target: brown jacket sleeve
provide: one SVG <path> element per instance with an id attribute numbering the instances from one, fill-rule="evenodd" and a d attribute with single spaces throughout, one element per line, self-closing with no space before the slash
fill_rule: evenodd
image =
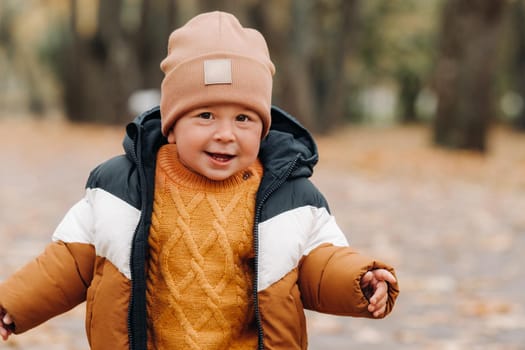
<path id="1" fill-rule="evenodd" d="M 299 266 L 299 286 L 305 308 L 321 312 L 339 315 L 359 317 L 373 317 L 367 309 L 369 304 L 360 287 L 360 279 L 367 271 L 380 268 L 389 270 L 395 277 L 395 272 L 393 268 L 383 263 L 369 258 L 360 254 L 351 248 L 347 247 L 336 247 L 328 244 L 324 244 L 314 249 L 309 255 L 304 257 Z M 391 312 L 399 291 L 398 283 L 389 284 L 389 293 L 385 316 Z"/>
<path id="2" fill-rule="evenodd" d="M 42 254 L 16 272 L 0 285 L 0 306 L 13 317 L 15 328 L 14 333 L 21 333 L 40 324 L 45 321 L 72 308 L 85 300 L 87 288 L 92 278 L 95 253 L 92 245 L 79 243 L 67 244 L 60 242 L 50 243 Z"/>

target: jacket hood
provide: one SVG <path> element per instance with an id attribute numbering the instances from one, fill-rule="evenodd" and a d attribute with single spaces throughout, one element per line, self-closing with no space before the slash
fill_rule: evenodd
<path id="1" fill-rule="evenodd" d="M 150 154 L 150 158 L 154 157 L 159 147 L 168 142 L 161 132 L 161 122 L 160 107 L 157 106 L 139 115 L 130 123 L 126 127 L 126 134 L 123 141 L 123 147 L 128 158 L 136 164 L 143 157 Z"/>
<path id="2" fill-rule="evenodd" d="M 318 160 L 317 146 L 311 134 L 293 116 L 273 105 L 271 110 L 272 122 L 268 136 L 262 140 L 259 155 L 260 159 L 264 166 L 266 172 L 272 173 L 275 178 L 281 177 L 283 171 L 291 171 L 287 176 L 292 178 L 299 177 L 308 177 L 312 175 L 314 167 Z M 145 157 L 149 158 L 154 156 L 159 147 L 167 142 L 166 138 L 161 134 L 160 107 L 155 107 L 137 116 L 135 120 L 127 125 L 123 146 L 127 156 L 136 163 Z M 293 169 L 289 168 L 293 163 Z"/>
<path id="3" fill-rule="evenodd" d="M 278 174 L 295 162 L 294 166 L 291 172 L 288 176 L 292 178 L 299 177 L 308 177 L 312 175 L 314 167 L 318 161 L 318 153 L 317 146 L 310 132 L 304 127 L 292 116 L 278 107 L 273 106 L 271 111 L 272 119 L 271 129 L 268 135 L 261 143 L 259 157 L 264 166 L 266 172 L 270 171 L 275 174 Z"/>

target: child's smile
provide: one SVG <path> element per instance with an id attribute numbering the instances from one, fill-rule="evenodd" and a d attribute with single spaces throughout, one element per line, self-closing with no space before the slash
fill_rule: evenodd
<path id="1" fill-rule="evenodd" d="M 224 154 L 220 153 L 216 153 L 206 152 L 213 160 L 218 162 L 221 163 L 226 163 L 235 157 L 234 155 Z"/>

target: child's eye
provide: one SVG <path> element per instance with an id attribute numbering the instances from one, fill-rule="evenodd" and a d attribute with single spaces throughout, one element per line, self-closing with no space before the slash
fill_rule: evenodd
<path id="1" fill-rule="evenodd" d="M 241 114 L 236 117 L 236 120 L 242 122 L 249 121 L 250 119 L 247 115 Z"/>
<path id="2" fill-rule="evenodd" d="M 199 116 L 200 118 L 205 119 L 210 119 L 212 118 L 212 114 L 209 112 L 202 112 L 204 113 L 200 113 Z"/>

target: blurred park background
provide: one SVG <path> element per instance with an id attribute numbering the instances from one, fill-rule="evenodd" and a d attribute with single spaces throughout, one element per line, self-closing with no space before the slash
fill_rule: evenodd
<path id="1" fill-rule="evenodd" d="M 395 265 L 398 271 L 402 291 L 394 314 L 382 321 L 351 319 L 308 313 L 311 349 L 525 349 L 525 273 L 522 268 L 525 245 L 525 8 L 525 0 L 113 0 L 1 0 L 0 7 L 0 197 L 1 280 L 42 250 L 66 210 L 81 197 L 89 169 L 120 151 L 124 125 L 140 112 L 159 103 L 160 61 L 165 56 L 168 34 L 199 12 L 220 9 L 234 13 L 244 25 L 256 28 L 266 37 L 276 70 L 273 102 L 293 114 L 314 133 L 319 143 L 320 161 L 313 179 L 327 197 L 335 214 L 352 244 Z M 0 343 L 0 348 L 27 349 L 87 349 L 83 327 L 83 305 L 8 343 Z"/>
<path id="2" fill-rule="evenodd" d="M 361 0 L 282 0 L 278 1 L 134 0 L 99 1 L 87 0 L 67 0 L 25 1 L 3 0 L 0 5 L 0 115 L 30 114 L 42 117 L 59 112 L 72 121 L 112 123 L 125 123 L 147 106 L 156 103 L 162 76 L 158 65 L 166 53 L 167 37 L 171 31 L 199 12 L 220 9 L 234 13 L 244 25 L 257 28 L 265 35 L 276 67 L 274 103 L 289 111 L 315 132 L 327 133 L 347 123 L 391 125 L 402 123 L 424 123 L 433 129 L 433 142 L 447 147 L 486 150 L 489 127 L 497 122 L 525 130 L 525 6 L 523 0 L 405 0 L 401 1 Z"/>

